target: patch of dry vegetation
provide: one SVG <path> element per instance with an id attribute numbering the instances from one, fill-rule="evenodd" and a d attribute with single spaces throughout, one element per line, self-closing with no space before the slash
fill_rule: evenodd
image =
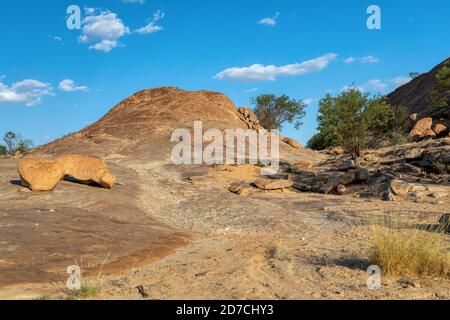
<path id="1" fill-rule="evenodd" d="M 417 227 L 413 228 L 401 225 L 392 218 L 387 222 L 379 223 L 374 224 L 371 229 L 372 245 L 369 257 L 371 264 L 378 265 L 384 274 L 395 276 L 410 276 L 431 277 L 450 278 L 450 258 L 448 242 L 448 237 L 445 233 L 443 227 L 433 231 L 427 231 Z"/>

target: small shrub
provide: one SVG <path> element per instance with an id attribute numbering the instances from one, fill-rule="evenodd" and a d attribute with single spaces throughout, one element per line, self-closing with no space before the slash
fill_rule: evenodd
<path id="1" fill-rule="evenodd" d="M 370 262 L 375 265 L 378 265 L 385 274 L 395 276 L 417 276 L 450 278 L 450 256 L 447 245 L 446 236 L 444 232 L 430 232 L 422 230 L 401 228 L 396 223 L 392 223 L 387 224 L 375 224 L 372 228 L 373 245 L 370 254 Z"/>
<path id="2" fill-rule="evenodd" d="M 0 156 L 5 155 L 9 154 L 8 153 L 8 151 L 6 147 L 2 145 L 0 145 Z"/>
<path id="3" fill-rule="evenodd" d="M 392 145 L 400 145 L 405 144 L 409 142 L 408 138 L 405 134 L 398 132 L 394 132 L 390 134 L 389 139 Z"/>
<path id="4" fill-rule="evenodd" d="M 69 290 L 67 294 L 67 299 L 70 300 L 86 299 L 94 296 L 100 293 L 101 291 L 101 286 L 100 281 L 96 279 L 97 280 L 89 280 L 84 283 L 82 283 L 81 288 L 78 290 Z"/>
<path id="5" fill-rule="evenodd" d="M 443 174 L 449 172 L 450 172 L 450 171 L 447 165 L 444 163 L 440 161 L 433 161 L 429 167 L 430 171 L 436 174 Z"/>

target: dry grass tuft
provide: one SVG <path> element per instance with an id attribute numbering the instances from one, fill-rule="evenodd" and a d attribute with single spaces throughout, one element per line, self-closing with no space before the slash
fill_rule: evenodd
<path id="1" fill-rule="evenodd" d="M 387 219 L 381 223 L 377 223 L 372 226 L 372 233 L 373 245 L 369 255 L 371 263 L 380 267 L 384 274 L 395 276 L 413 276 L 450 278 L 450 257 L 447 236 L 443 230 L 439 229 L 432 231 L 421 230 L 416 227 L 412 228 L 403 227 L 393 219 Z"/>

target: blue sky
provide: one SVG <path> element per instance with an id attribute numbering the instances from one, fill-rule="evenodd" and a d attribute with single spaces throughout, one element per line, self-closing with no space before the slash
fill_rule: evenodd
<path id="1" fill-rule="evenodd" d="M 285 94 L 309 103 L 303 126 L 298 130 L 287 124 L 282 132 L 304 143 L 314 134 L 318 100 L 327 92 L 338 93 L 347 85 L 353 84 L 367 91 L 386 93 L 407 80 L 408 72 L 427 71 L 450 55 L 449 22 L 450 2 L 446 0 L 412 1 L 400 0 L 345 0 L 340 1 L 260 0 L 147 0 L 138 1 L 126 0 L 90 1 L 21 0 L 0 2 L 0 24 L 2 39 L 0 62 L 0 135 L 11 129 L 41 145 L 70 132 L 76 131 L 97 120 L 116 104 L 138 90 L 162 86 L 176 86 L 188 90 L 208 89 L 225 93 L 237 106 L 251 105 L 251 97 L 263 93 Z M 66 26 L 66 9 L 73 3 L 82 9 L 82 30 L 69 30 Z M 382 30 L 370 30 L 366 27 L 367 7 L 375 3 L 381 8 Z"/>

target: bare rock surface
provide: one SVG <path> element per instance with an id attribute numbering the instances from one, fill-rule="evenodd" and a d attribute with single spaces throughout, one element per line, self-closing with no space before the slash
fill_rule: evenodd
<path id="1" fill-rule="evenodd" d="M 448 158 L 448 139 L 426 141 L 366 152 L 359 160 L 344 154 L 331 155 L 281 144 L 281 173 L 267 182 L 286 185 L 280 190 L 261 190 L 254 184 L 262 178 L 260 165 L 175 165 L 170 162 L 170 134 L 174 128 L 191 128 L 195 119 L 203 119 L 204 128 L 248 128 L 236 107 L 223 95 L 207 91 L 189 92 L 174 88 L 161 88 L 140 92 L 122 102 L 98 122 L 76 133 L 35 150 L 27 159 L 71 154 L 74 150 L 83 155 L 100 157 L 120 183 L 110 190 L 63 180 L 52 192 L 37 193 L 23 192 L 16 170 L 18 159 L 0 159 L 0 298 L 35 298 L 45 293 L 64 298 L 61 288 L 67 278 L 66 270 L 69 265 L 80 264 L 84 276 L 102 271 L 101 292 L 91 299 L 143 299 L 136 286 L 147 292 L 150 299 L 449 299 L 450 281 L 443 279 L 412 279 L 418 286 L 405 288 L 398 277 L 383 277 L 382 290 L 369 290 L 366 285 L 371 245 L 369 220 L 388 214 L 413 222 L 435 224 L 450 211 L 447 174 L 430 172 L 436 160 L 442 161 Z M 395 201 L 383 201 L 376 193 L 375 184 L 401 190 L 394 180 L 408 184 L 408 195 L 396 197 Z M 312 164 L 310 170 L 290 170 L 292 166 L 304 161 Z M 330 194 L 319 193 L 319 189 L 333 182 Z M 396 169 L 395 164 L 408 164 L 407 168 Z M 423 194 L 417 199 L 410 195 L 414 192 Z M 431 193 L 440 193 L 440 197 L 430 197 Z"/>

